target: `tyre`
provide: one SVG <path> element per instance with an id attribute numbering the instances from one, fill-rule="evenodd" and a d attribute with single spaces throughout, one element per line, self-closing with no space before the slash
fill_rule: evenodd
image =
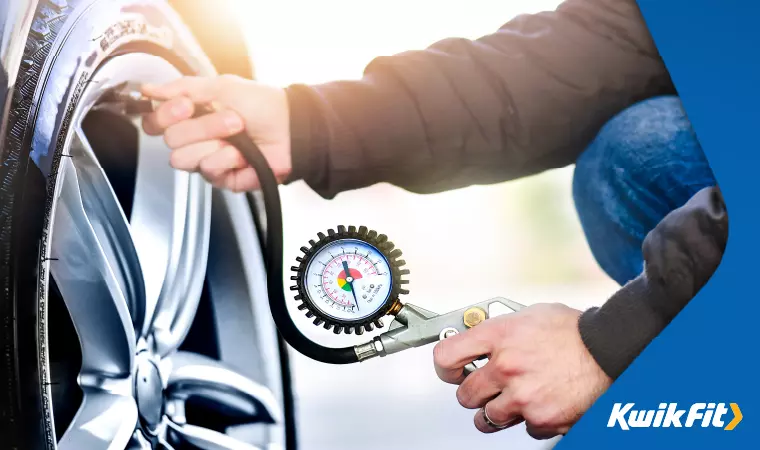
<path id="1" fill-rule="evenodd" d="M 3 448 L 80 450 L 170 448 L 284 448 L 287 435 L 292 436 L 289 383 L 281 368 L 288 366 L 267 307 L 264 266 L 255 223 L 246 196 L 213 191 L 200 177 L 170 170 L 167 150 L 161 138 L 147 136 L 140 130 L 139 119 L 101 101 L 107 90 L 125 81 L 164 83 L 183 74 L 214 75 L 213 67 L 172 9 L 160 0 L 41 0 L 36 9 L 3 128 L 0 181 L 0 439 Z"/>

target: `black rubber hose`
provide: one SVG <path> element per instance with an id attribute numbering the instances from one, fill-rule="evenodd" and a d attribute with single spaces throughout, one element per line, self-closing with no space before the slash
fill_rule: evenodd
<path id="1" fill-rule="evenodd" d="M 263 196 L 263 200 L 266 217 L 266 235 L 265 254 L 267 274 L 267 285 L 270 309 L 275 323 L 280 333 L 290 346 L 300 353 L 312 359 L 328 364 L 346 364 L 359 362 L 353 347 L 333 348 L 320 345 L 305 337 L 296 326 L 288 312 L 283 285 L 283 225 L 281 204 L 276 177 L 260 149 L 246 133 L 240 133 L 225 140 L 238 149 L 257 173 Z"/>

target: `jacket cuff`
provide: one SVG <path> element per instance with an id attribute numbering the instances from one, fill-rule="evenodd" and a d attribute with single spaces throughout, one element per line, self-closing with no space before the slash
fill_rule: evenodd
<path id="1" fill-rule="evenodd" d="M 325 123 L 309 87 L 304 85 L 293 85 L 286 88 L 290 119 L 291 154 L 292 170 L 290 175 L 285 181 L 285 185 L 298 180 L 303 180 L 313 189 L 317 190 L 327 182 L 327 146 L 328 138 Z"/>
<path id="2" fill-rule="evenodd" d="M 579 330 L 583 343 L 601 368 L 611 379 L 616 380 L 643 350 L 667 325 L 667 320 L 649 306 L 662 301 L 647 279 L 646 274 L 642 274 L 625 285 L 608 300 L 603 306 L 585 311 L 579 318 Z"/>

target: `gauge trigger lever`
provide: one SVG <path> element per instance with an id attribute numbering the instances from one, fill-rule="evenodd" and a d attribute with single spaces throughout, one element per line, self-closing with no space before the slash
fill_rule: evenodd
<path id="1" fill-rule="evenodd" d="M 376 337 L 371 342 L 353 347 L 360 362 L 377 356 L 384 356 L 408 349 L 422 346 L 452 337 L 477 325 L 489 318 L 520 311 L 525 305 L 503 298 L 494 298 L 476 304 L 440 315 L 409 303 L 403 305 L 396 315 L 388 330 Z M 483 365 L 474 363 L 488 359 L 485 355 L 465 367 L 465 372 L 469 373 Z"/>

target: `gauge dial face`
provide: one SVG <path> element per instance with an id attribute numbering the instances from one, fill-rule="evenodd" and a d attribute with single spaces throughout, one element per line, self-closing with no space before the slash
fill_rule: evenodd
<path id="1" fill-rule="evenodd" d="M 306 290 L 312 302 L 321 312 L 330 317 L 346 321 L 357 321 L 370 316 L 383 306 L 390 295 L 393 279 L 388 261 L 375 247 L 363 241 L 352 239 L 339 239 L 321 248 L 312 258 L 308 265 L 304 279 Z"/>

